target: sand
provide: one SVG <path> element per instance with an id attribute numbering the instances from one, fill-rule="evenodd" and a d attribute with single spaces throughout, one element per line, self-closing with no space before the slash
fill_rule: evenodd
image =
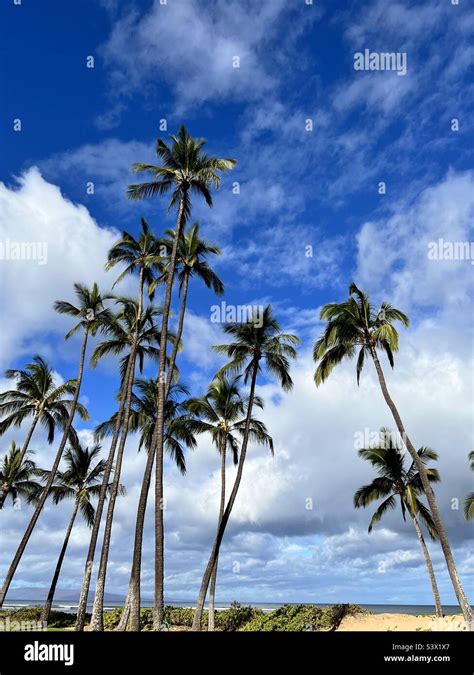
<path id="1" fill-rule="evenodd" d="M 437 619 L 433 616 L 429 616 L 401 614 L 358 614 L 344 619 L 337 631 L 456 631 L 467 630 L 462 615 L 449 616 L 442 619 Z"/>

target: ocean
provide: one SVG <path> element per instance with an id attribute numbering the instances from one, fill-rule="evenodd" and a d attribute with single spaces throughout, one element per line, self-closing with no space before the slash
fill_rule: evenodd
<path id="1" fill-rule="evenodd" d="M 434 605 L 408 605 L 355 603 L 375 614 L 380 614 L 384 613 L 393 614 L 426 615 L 431 615 L 435 614 L 435 609 Z M 242 602 L 241 605 L 250 605 L 268 612 L 277 609 L 285 604 L 303 604 L 312 605 L 315 603 L 262 603 Z M 4 610 L 38 606 L 40 602 L 16 600 L 11 602 L 5 602 L 3 608 Z M 71 613 L 76 613 L 78 604 L 62 602 L 54 602 L 52 609 L 56 611 Z M 459 606 L 443 605 L 443 610 L 446 615 L 461 614 Z M 171 601 L 165 603 L 175 607 L 194 608 L 194 602 Z M 104 610 L 109 611 L 122 605 L 118 603 L 109 603 L 104 605 Z M 231 602 L 226 603 L 216 603 L 216 610 L 223 610 L 229 608 Z M 315 606 L 323 608 L 329 607 L 336 603 L 320 603 Z M 153 607 L 153 602 L 142 601 L 142 607 Z M 87 609 L 88 613 L 92 611 L 92 604 L 90 603 Z"/>

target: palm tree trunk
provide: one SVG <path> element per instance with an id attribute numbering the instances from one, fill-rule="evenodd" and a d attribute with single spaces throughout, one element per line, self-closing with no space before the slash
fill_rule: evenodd
<path id="1" fill-rule="evenodd" d="M 182 195 L 178 211 L 176 229 L 168 272 L 164 302 L 160 342 L 158 385 L 157 418 L 153 435 L 152 448 L 156 454 L 155 477 L 155 581 L 154 614 L 153 626 L 155 630 L 160 631 L 163 622 L 164 602 L 164 560 L 163 475 L 164 415 L 166 372 L 166 356 L 168 333 L 168 326 L 177 254 L 178 243 L 184 227 L 185 219 L 184 209 L 185 195 Z"/>
<path id="2" fill-rule="evenodd" d="M 58 579 L 60 574 L 62 565 L 69 541 L 71 533 L 79 506 L 79 501 L 76 500 L 72 515 L 67 528 L 64 540 L 56 566 L 52 581 L 47 598 L 46 602 L 42 610 L 40 621 L 46 623 L 48 622 Z"/>
<path id="3" fill-rule="evenodd" d="M 128 383 L 130 378 L 131 362 L 129 359 L 122 387 L 117 418 L 115 424 L 110 448 L 104 473 L 98 501 L 95 512 L 95 516 L 90 539 L 83 577 L 75 627 L 75 631 L 83 631 L 85 624 L 87 605 L 96 547 L 100 528 L 103 510 L 106 498 L 115 455 L 115 452 L 122 423 L 123 413 Z"/>
<path id="4" fill-rule="evenodd" d="M 110 493 L 107 512 L 97 581 L 96 586 L 91 623 L 91 631 L 103 631 L 103 609 L 106 577 L 115 505 L 120 483 L 120 477 L 124 451 L 128 433 L 135 368 L 136 354 L 143 302 L 144 270 L 143 265 L 140 269 L 139 286 L 139 296 L 135 330 L 129 358 L 130 368 L 123 419 L 122 432 L 115 465 L 114 476 Z"/>
<path id="5" fill-rule="evenodd" d="M 208 623 L 208 631 L 213 632 L 215 629 L 215 594 L 218 565 L 218 554 L 215 560 L 210 583 L 209 596 Z M 217 533 L 218 533 L 221 521 L 224 513 L 225 505 L 226 479 L 226 443 L 224 439 L 221 448 L 221 490 L 218 522 Z"/>
<path id="6" fill-rule="evenodd" d="M 75 414 L 83 377 L 84 365 L 86 351 L 88 338 L 88 330 L 85 329 L 80 356 L 77 380 L 75 392 L 72 402 L 70 411 L 56 456 L 47 481 L 29 524 L 17 550 L 6 576 L 0 594 L 0 608 L 2 606 L 12 580 L 45 503 L 55 478 L 58 467 L 60 463 L 65 446 L 68 440 Z"/>
<path id="7" fill-rule="evenodd" d="M 141 594 L 140 584 L 143 534 L 146 509 L 154 461 L 154 452 L 149 452 L 147 458 L 137 512 L 133 558 L 128 591 L 123 613 L 120 621 L 117 627 L 117 631 L 125 631 L 129 620 L 130 631 L 140 631 L 140 616 Z M 166 383 L 165 400 L 167 399 L 171 385 L 178 350 L 183 330 L 187 299 L 189 276 L 186 275 L 183 282 L 181 306 L 176 337 L 169 363 L 169 369 Z"/>
<path id="8" fill-rule="evenodd" d="M 397 426 L 398 431 L 406 446 L 412 458 L 419 473 L 443 552 L 453 587 L 465 620 L 470 626 L 472 619 L 472 611 L 460 581 L 455 563 L 446 533 L 432 488 L 427 475 L 425 466 L 421 460 L 413 444 L 407 435 L 399 413 L 389 393 L 386 383 L 382 368 L 377 355 L 376 350 L 372 347 L 371 354 L 374 362 L 383 396 L 391 412 Z"/>
<path id="9" fill-rule="evenodd" d="M 33 421 L 31 425 L 27 435 L 20 453 L 19 465 L 20 467 L 28 448 L 34 431 L 36 426 L 39 419 L 39 411 L 37 411 L 34 416 Z M 3 507 L 6 499 L 9 493 L 11 486 L 11 480 L 6 482 L 6 484 L 0 491 L 0 511 Z"/>
<path id="10" fill-rule="evenodd" d="M 220 547 L 227 523 L 234 505 L 241 481 L 247 449 L 252 412 L 259 361 L 255 357 L 253 367 L 246 421 L 236 477 L 234 483 L 226 508 L 222 517 L 213 548 L 204 574 L 200 589 L 195 612 L 192 629 L 200 632 L 201 628 L 202 613 L 209 584 L 212 573 L 219 555 Z"/>
<path id="11" fill-rule="evenodd" d="M 166 392 L 165 401 L 167 397 L 173 378 L 174 368 L 181 339 L 183 330 L 187 299 L 189 280 L 189 274 L 186 273 L 183 281 L 182 292 L 182 298 L 175 342 L 174 343 L 172 353 L 170 359 L 166 385 Z"/>
<path id="12" fill-rule="evenodd" d="M 413 514 L 412 520 L 422 549 L 429 575 L 434 598 L 436 615 L 439 619 L 443 617 L 443 613 L 440 600 L 439 591 L 430 555 L 427 547 L 420 527 L 416 517 Z"/>
<path id="13" fill-rule="evenodd" d="M 142 551 L 143 535 L 146 509 L 155 456 L 150 449 L 147 454 L 147 460 L 139 500 L 136 523 L 132 566 L 127 597 L 124 608 L 124 613 L 117 629 L 125 630 L 127 625 L 127 621 L 125 617 L 127 606 L 128 610 L 130 623 L 130 630 L 138 632 L 140 629 L 140 615 L 141 593 L 140 584 Z"/>

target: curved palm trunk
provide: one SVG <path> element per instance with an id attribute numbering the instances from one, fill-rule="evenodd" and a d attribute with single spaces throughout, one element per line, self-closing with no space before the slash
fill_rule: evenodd
<path id="1" fill-rule="evenodd" d="M 412 520 L 422 549 L 429 575 L 434 598 L 436 615 L 439 619 L 443 617 L 443 613 L 440 600 L 439 591 L 430 555 L 423 536 L 421 529 L 417 520 L 416 516 L 412 516 Z"/>
<path id="2" fill-rule="evenodd" d="M 85 329 L 80 356 L 76 388 L 69 415 L 57 453 L 47 481 L 32 517 L 25 532 L 8 571 L 0 593 L 0 608 L 2 606 L 12 580 L 45 503 L 55 478 L 58 467 L 60 463 L 65 446 L 68 440 L 75 414 L 83 377 L 84 365 L 86 351 L 88 338 L 88 330 Z"/>
<path id="3" fill-rule="evenodd" d="M 166 375 L 166 354 L 168 334 L 168 326 L 171 302 L 171 298 L 176 265 L 178 243 L 184 227 L 185 219 L 184 208 L 185 194 L 181 198 L 177 218 L 176 229 L 170 261 L 166 286 L 161 330 L 158 386 L 157 419 L 153 435 L 152 446 L 156 453 L 155 478 L 155 582 L 154 613 L 153 628 L 159 632 L 163 623 L 164 601 L 164 524 L 163 513 L 164 503 L 163 498 L 164 414 Z"/>
<path id="4" fill-rule="evenodd" d="M 27 435 L 20 453 L 19 465 L 20 467 L 28 448 L 34 431 L 36 426 L 39 419 L 39 411 L 37 411 L 34 416 L 33 421 L 31 425 Z M 8 480 L 5 484 L 0 491 L 0 511 L 3 507 L 6 499 L 10 491 L 12 483 L 12 480 Z"/>
<path id="5" fill-rule="evenodd" d="M 118 631 L 125 631 L 129 622 L 130 630 L 138 632 L 140 628 L 140 616 L 141 594 L 140 584 L 143 534 L 146 509 L 154 461 L 154 452 L 149 452 L 147 458 L 137 512 L 132 567 L 127 596 L 121 619 L 116 629 Z M 187 300 L 189 278 L 187 274 L 183 282 L 182 298 L 176 338 L 170 359 L 169 368 L 166 384 L 165 401 L 168 396 L 171 384 L 180 341 L 182 336 Z"/>
<path id="6" fill-rule="evenodd" d="M 46 602 L 42 610 L 40 621 L 46 623 L 48 622 L 59 576 L 71 533 L 75 520 L 79 506 L 79 501 L 76 500 L 72 515 L 67 528 L 64 540 L 56 566 L 52 581 L 47 598 Z"/>
<path id="7" fill-rule="evenodd" d="M 139 297 L 135 331 L 129 358 L 130 366 L 129 381 L 128 379 L 124 410 L 122 432 L 116 460 L 114 476 L 110 493 L 107 512 L 97 581 L 96 585 L 91 624 L 91 630 L 96 631 L 103 631 L 103 609 L 106 577 L 115 505 L 120 483 L 120 477 L 124 451 L 126 443 L 130 418 L 132 394 L 134 378 L 137 344 L 143 304 L 144 268 L 140 267 Z"/>
<path id="8" fill-rule="evenodd" d="M 127 388 L 130 377 L 131 362 L 129 358 L 122 389 L 119 404 L 117 419 L 115 425 L 106 465 L 95 514 L 84 571 L 75 629 L 77 631 L 83 631 L 85 624 L 87 605 L 96 547 L 101 523 L 102 515 L 113 465 L 114 457 L 122 422 L 124 408 Z"/>
<path id="9" fill-rule="evenodd" d="M 208 623 L 208 631 L 215 631 L 215 594 L 218 565 L 218 555 L 216 555 L 215 563 L 212 574 L 210 583 L 209 596 Z M 218 521 L 217 534 L 224 514 L 225 504 L 226 480 L 226 443 L 224 442 L 221 448 L 221 487 L 220 504 Z"/>
<path id="10" fill-rule="evenodd" d="M 252 412 L 258 368 L 258 361 L 257 358 L 254 362 L 250 389 L 249 400 L 244 433 L 237 472 L 233 487 L 226 507 L 219 526 L 216 538 L 203 578 L 200 589 L 195 612 L 192 629 L 195 631 L 201 631 L 201 626 L 202 614 L 206 596 L 212 573 L 217 561 L 223 536 L 240 486 L 247 449 Z"/>
<path id="11" fill-rule="evenodd" d="M 469 625 L 472 620 L 472 611 L 460 581 L 455 563 L 431 484 L 428 479 L 425 466 L 421 460 L 413 444 L 407 435 L 399 413 L 389 393 L 386 383 L 382 368 L 375 349 L 371 349 L 371 353 L 375 366 L 382 392 L 385 400 L 391 412 L 397 426 L 398 431 L 406 446 L 412 458 L 419 473 L 443 552 L 453 587 L 465 620 Z"/>

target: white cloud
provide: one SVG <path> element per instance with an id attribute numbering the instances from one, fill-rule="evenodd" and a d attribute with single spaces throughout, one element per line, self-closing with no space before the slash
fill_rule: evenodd
<path id="1" fill-rule="evenodd" d="M 34 260 L 1 260 L 0 265 L 2 291 L 1 308 L 2 316 L 9 317 L 7 330 L 2 331 L 2 342 L 1 355 L 3 367 L 11 364 L 13 360 L 26 354 L 30 357 L 33 352 L 40 348 L 51 354 L 52 346 L 47 337 L 49 333 L 65 333 L 68 322 L 53 311 L 53 304 L 56 299 L 73 299 L 72 286 L 75 281 L 89 285 L 96 280 L 102 289 L 110 286 L 112 279 L 103 272 L 104 261 L 108 250 L 118 236 L 117 231 L 100 228 L 83 205 L 75 204 L 64 197 L 58 187 L 44 180 L 37 168 L 32 168 L 20 177 L 16 186 L 10 187 L 0 182 L 0 237 L 2 242 L 8 240 L 18 242 L 41 242 L 47 244 L 47 264 L 41 265 Z"/>

